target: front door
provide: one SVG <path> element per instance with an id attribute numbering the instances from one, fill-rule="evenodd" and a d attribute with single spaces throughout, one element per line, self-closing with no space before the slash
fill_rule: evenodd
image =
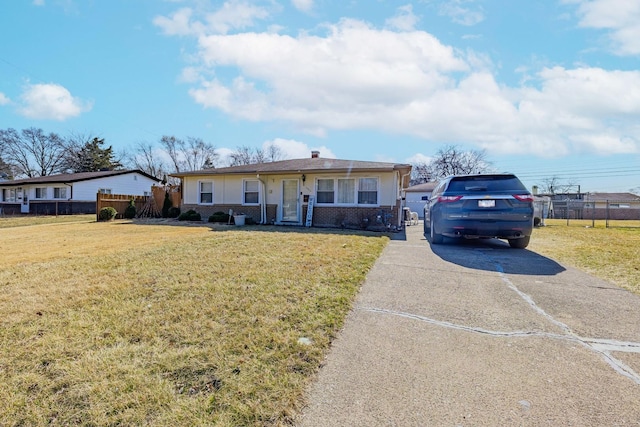
<path id="1" fill-rule="evenodd" d="M 281 217 L 283 222 L 293 222 L 300 223 L 299 204 L 299 184 L 297 179 L 293 180 L 282 180 L 282 206 Z"/>
<path id="2" fill-rule="evenodd" d="M 21 213 L 29 213 L 29 206 L 28 191 L 21 188 L 16 189 L 16 197 L 19 202 L 20 200 L 21 206 Z"/>

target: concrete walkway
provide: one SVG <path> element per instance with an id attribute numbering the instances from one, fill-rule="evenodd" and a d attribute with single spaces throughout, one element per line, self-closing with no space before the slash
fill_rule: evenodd
<path id="1" fill-rule="evenodd" d="M 498 241 L 475 241 L 432 246 L 424 239 L 420 225 L 407 228 L 406 240 L 392 240 L 370 272 L 341 333 L 336 340 L 316 381 L 308 392 L 308 405 L 298 419 L 298 426 L 602 426 L 640 425 L 640 298 L 579 271 L 564 267 L 531 251 L 510 249 L 506 243 Z"/>

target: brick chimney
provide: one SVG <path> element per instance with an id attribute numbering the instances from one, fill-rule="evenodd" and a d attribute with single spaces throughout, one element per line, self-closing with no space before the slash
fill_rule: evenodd
<path id="1" fill-rule="evenodd" d="M 320 152 L 315 150 L 311 152 L 311 158 L 319 158 Z"/>

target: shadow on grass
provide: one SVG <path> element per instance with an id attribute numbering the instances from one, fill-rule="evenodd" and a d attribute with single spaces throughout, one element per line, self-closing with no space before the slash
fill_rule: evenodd
<path id="1" fill-rule="evenodd" d="M 376 237 L 387 237 L 391 240 L 406 240 L 406 234 L 404 230 L 395 232 L 363 230 L 362 229 L 346 228 L 314 227 L 307 227 L 295 225 L 249 225 L 237 226 L 233 224 L 215 223 L 211 223 L 203 221 L 180 221 L 173 219 L 134 219 L 132 220 L 123 220 L 118 224 L 123 225 L 142 225 L 165 226 L 193 227 L 208 228 L 215 232 L 246 232 L 291 233 L 352 235 Z"/>

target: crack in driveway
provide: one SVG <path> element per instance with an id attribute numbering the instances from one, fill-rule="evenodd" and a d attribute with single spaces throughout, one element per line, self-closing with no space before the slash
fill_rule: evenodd
<path id="1" fill-rule="evenodd" d="M 618 373 L 640 385 L 640 375 L 631 368 L 621 361 L 612 356 L 611 352 L 640 353 L 640 343 L 614 340 L 582 337 L 575 334 L 569 326 L 559 321 L 539 307 L 531 297 L 517 288 L 504 272 L 502 265 L 480 249 L 479 252 L 495 266 L 496 271 L 503 282 L 531 307 L 536 312 L 561 329 L 563 333 L 553 333 L 530 331 L 494 331 L 476 327 L 461 325 L 429 318 L 415 314 L 386 309 L 370 307 L 356 307 L 357 310 L 381 314 L 392 315 L 428 323 L 436 326 L 495 337 L 540 337 L 578 343 L 600 356 Z"/>

